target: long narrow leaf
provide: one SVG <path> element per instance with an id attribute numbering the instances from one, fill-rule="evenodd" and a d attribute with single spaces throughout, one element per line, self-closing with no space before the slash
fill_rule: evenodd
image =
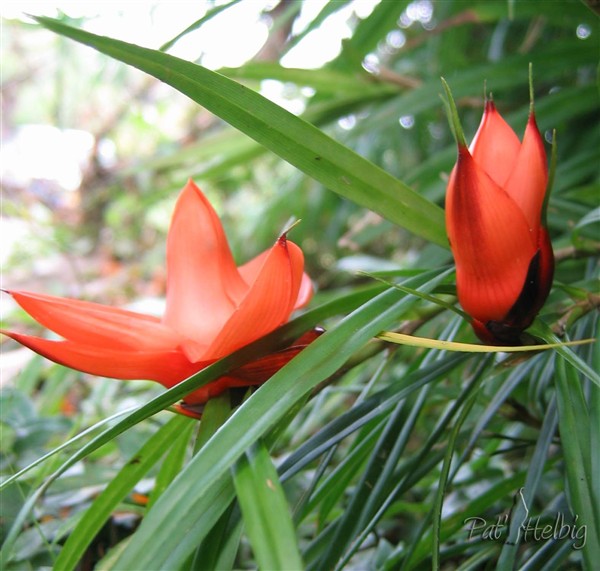
<path id="1" fill-rule="evenodd" d="M 586 541 L 582 548 L 583 557 L 589 569 L 595 569 L 600 557 L 600 513 L 597 494 L 598 474 L 592 473 L 590 439 L 590 419 L 579 377 L 575 368 L 560 356 L 557 360 L 556 382 L 560 432 L 565 461 L 566 475 L 574 514 L 578 516 L 578 526 L 587 525 Z"/>
<path id="2" fill-rule="evenodd" d="M 249 398 L 207 443 L 159 500 L 154 509 L 145 519 L 119 561 L 119 565 L 125 568 L 137 566 L 164 565 L 168 559 L 170 566 L 177 565 L 187 557 L 186 549 L 193 549 L 193 532 L 196 527 L 202 527 L 203 510 L 211 506 L 212 497 L 206 496 L 214 482 L 223 481 L 231 467 L 244 452 L 280 420 L 307 392 L 342 366 L 350 355 L 370 339 L 376 333 L 395 321 L 402 312 L 414 303 L 414 298 L 405 296 L 396 290 L 384 292 L 351 314 L 305 349 Z M 434 276 L 435 271 L 407 280 L 411 287 L 420 286 L 428 292 L 446 277 L 444 273 Z M 159 531 L 166 540 L 160 546 L 152 544 L 152 539 Z M 181 560 L 173 556 L 176 551 Z M 186 543 L 185 549 L 179 544 Z M 197 541 L 203 538 L 195 536 Z"/>
<path id="3" fill-rule="evenodd" d="M 378 213 L 415 234 L 447 248 L 442 209 L 415 192 L 409 187 L 367 160 L 329 137 L 317 128 L 251 90 L 221 75 L 200 66 L 158 51 L 152 50 L 71 27 L 51 18 L 39 17 L 35 21 L 55 32 L 92 47 L 101 52 L 150 74 L 172 86 L 277 154 L 336 193 Z"/>
<path id="4" fill-rule="evenodd" d="M 153 435 L 135 455 L 127 463 L 111 481 L 105 490 L 99 495 L 80 520 L 61 551 L 55 563 L 55 568 L 65 571 L 75 568 L 87 547 L 105 523 L 111 513 L 130 491 L 133 487 L 164 454 L 179 433 L 193 423 L 191 419 L 183 417 L 174 417 Z"/>
<path id="5" fill-rule="evenodd" d="M 296 534 L 285 495 L 275 468 L 272 463 L 268 452 L 264 444 L 259 443 L 240 459 L 233 469 L 235 487 L 246 529 L 249 537 L 260 569 L 302 569 L 303 565 L 296 541 Z"/>

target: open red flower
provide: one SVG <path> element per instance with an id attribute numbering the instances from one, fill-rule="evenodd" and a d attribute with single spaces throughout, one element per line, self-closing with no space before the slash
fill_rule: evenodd
<path id="1" fill-rule="evenodd" d="M 50 360 L 87 373 L 121 379 L 143 379 L 156 381 L 169 388 L 217 360 L 269 333 L 287 321 L 294 310 L 306 304 L 312 296 L 312 286 L 309 277 L 303 272 L 304 260 L 301 249 L 282 235 L 271 248 L 244 265 L 236 267 L 219 218 L 207 199 L 193 182 L 189 181 L 177 201 L 167 241 L 167 289 L 166 310 L 162 319 L 100 304 L 20 291 L 8 291 L 22 308 L 41 324 L 65 339 L 51 340 L 9 331 L 2 332 Z M 275 356 L 260 359 L 191 393 L 183 400 L 188 404 L 201 403 L 231 387 L 261 384 L 314 338 L 305 337 Z"/>
<path id="2" fill-rule="evenodd" d="M 471 317 L 475 332 L 484 342 L 518 344 L 521 332 L 530 325 L 547 298 L 552 282 L 554 262 L 552 248 L 548 233 L 541 221 L 548 179 L 545 150 L 532 107 L 522 143 L 497 110 L 492 100 L 486 103 L 482 121 L 470 148 L 459 141 L 457 162 L 451 174 L 446 195 L 446 218 L 447 230 L 456 265 L 458 297 L 463 308 Z"/>

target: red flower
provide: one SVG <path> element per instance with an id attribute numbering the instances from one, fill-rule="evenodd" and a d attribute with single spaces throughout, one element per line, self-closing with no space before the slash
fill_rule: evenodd
<path id="1" fill-rule="evenodd" d="M 485 343 L 518 344 L 521 332 L 530 325 L 547 298 L 552 282 L 554 262 L 552 248 L 548 233 L 541 222 L 548 179 L 545 151 L 532 108 L 522 142 L 500 115 L 491 99 L 486 104 L 482 121 L 470 148 L 459 142 L 457 162 L 449 180 L 446 199 L 446 218 L 447 230 L 456 265 L 458 297 L 463 308 L 471 317 L 474 331 Z"/>
<path id="2" fill-rule="evenodd" d="M 65 339 L 56 341 L 8 331 L 1 332 L 42 355 L 60 364 L 91 374 L 122 379 L 144 379 L 156 381 L 169 388 L 217 360 L 269 333 L 287 321 L 294 310 L 306 304 L 312 296 L 312 286 L 309 277 L 303 272 L 304 258 L 299 247 L 281 236 L 271 248 L 244 265 L 236 267 L 219 218 L 207 199 L 193 182 L 189 181 L 177 201 L 167 241 L 167 289 L 166 310 L 163 319 L 94 303 L 20 291 L 9 292 L 22 308 L 41 324 Z M 313 339 L 304 337 L 290 348 L 240 368 L 230 374 L 191 393 L 183 400 L 188 404 L 201 403 L 231 387 L 261 384 Z"/>

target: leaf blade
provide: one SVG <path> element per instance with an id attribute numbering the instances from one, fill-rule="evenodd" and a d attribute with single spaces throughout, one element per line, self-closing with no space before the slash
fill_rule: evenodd
<path id="1" fill-rule="evenodd" d="M 303 565 L 296 539 L 295 529 L 291 518 L 288 504 L 276 470 L 263 443 L 259 443 L 248 453 L 241 457 L 233 469 L 233 479 L 245 526 L 253 548 L 260 569 L 302 569 Z"/>
<path id="2" fill-rule="evenodd" d="M 368 208 L 419 236 L 447 248 L 443 209 L 418 194 L 405 184 L 356 153 L 332 139 L 316 127 L 266 99 L 259 94 L 219 74 L 197 65 L 164 53 L 83 31 L 46 17 L 35 17 L 39 24 L 57 33 L 89 46 L 101 52 L 150 74 L 178 90 L 251 137 L 302 171 L 320 182 L 329 189 L 362 206 Z"/>

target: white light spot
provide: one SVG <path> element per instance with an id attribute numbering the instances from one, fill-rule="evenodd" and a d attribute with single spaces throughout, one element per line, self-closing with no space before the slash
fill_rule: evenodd
<path id="1" fill-rule="evenodd" d="M 401 48 L 406 42 L 406 36 L 402 31 L 398 30 L 393 30 L 387 34 L 386 39 L 386 43 L 391 47 L 395 49 Z"/>
<path id="2" fill-rule="evenodd" d="M 407 7 L 406 11 L 408 15 L 412 20 L 422 22 L 420 23 L 425 23 L 430 21 L 432 17 L 433 13 L 433 8 L 432 3 L 428 0 L 416 0 L 415 2 L 411 2 Z"/>
<path id="3" fill-rule="evenodd" d="M 399 118 L 399 124 L 405 129 L 410 129 L 414 126 L 415 120 L 414 121 L 414 116 L 410 115 L 406 115 Z"/>
<path id="4" fill-rule="evenodd" d="M 348 116 L 343 117 L 338 120 L 338 124 L 342 129 L 347 130 L 351 130 L 356 124 L 357 123 L 356 116 L 352 115 L 348 115 Z"/>
<path id="5" fill-rule="evenodd" d="M 419 22 L 423 25 L 427 24 L 432 21 L 433 13 L 433 3 L 429 0 L 415 0 L 408 5 L 405 11 L 401 15 L 399 23 L 402 27 L 406 28 L 410 26 L 415 22 Z"/>
<path id="6" fill-rule="evenodd" d="M 366 55 L 362 62 L 362 66 L 367 72 L 375 74 L 379 73 L 380 66 L 380 62 L 377 55 L 371 53 Z"/>
<path id="7" fill-rule="evenodd" d="M 585 24 L 582 24 L 578 25 L 576 30 L 576 34 L 579 39 L 587 39 L 591 34 L 591 30 L 589 26 Z"/>
<path id="8" fill-rule="evenodd" d="M 309 98 L 315 95 L 316 91 L 313 87 L 305 86 L 300 89 L 300 92 L 304 97 Z"/>

